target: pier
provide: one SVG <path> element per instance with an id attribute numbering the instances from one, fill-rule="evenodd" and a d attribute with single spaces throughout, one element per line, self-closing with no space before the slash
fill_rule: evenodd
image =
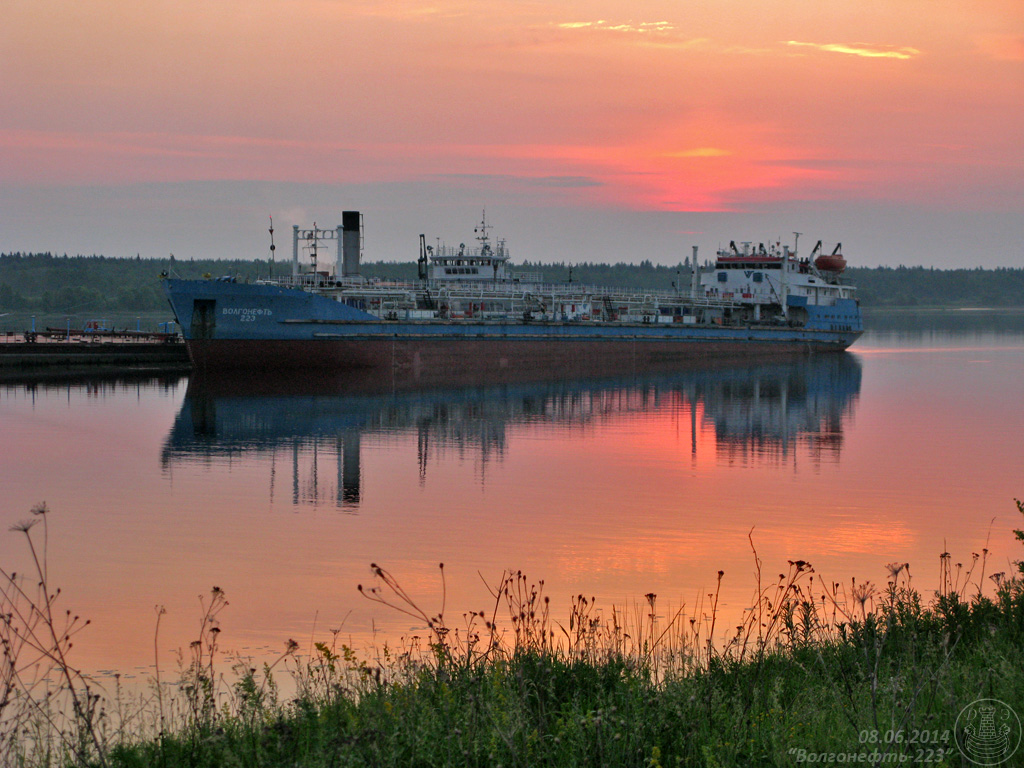
<path id="1" fill-rule="evenodd" d="M 7 381 L 24 378 L 61 378 L 80 375 L 143 372 L 188 372 L 191 368 L 186 348 L 179 335 L 175 334 L 132 331 L 84 331 L 47 329 L 39 332 L 0 332 L 0 380 Z"/>

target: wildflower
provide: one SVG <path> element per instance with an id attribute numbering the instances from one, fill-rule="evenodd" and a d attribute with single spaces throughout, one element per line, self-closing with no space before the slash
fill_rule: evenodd
<path id="1" fill-rule="evenodd" d="M 874 585 L 870 582 L 859 585 L 854 585 L 852 589 L 852 596 L 861 606 L 862 616 L 866 611 L 866 602 L 873 598 L 875 591 Z"/>

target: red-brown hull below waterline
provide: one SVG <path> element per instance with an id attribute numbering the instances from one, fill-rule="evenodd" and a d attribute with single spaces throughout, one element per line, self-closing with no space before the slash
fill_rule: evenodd
<path id="1" fill-rule="evenodd" d="M 399 338 L 365 339 L 353 340 L 194 340 L 186 342 L 196 373 L 231 370 L 282 370 L 332 372 L 340 373 L 360 371 L 378 375 L 382 372 L 408 380 L 440 380 L 456 372 L 488 378 L 492 374 L 499 380 L 556 373 L 560 375 L 616 375 L 647 371 L 663 371 L 676 366 L 714 360 L 761 359 L 821 352 L 841 352 L 846 348 L 838 344 L 801 341 L 762 342 L 745 340 L 667 343 L 631 340 L 516 341 L 460 339 L 404 340 Z"/>

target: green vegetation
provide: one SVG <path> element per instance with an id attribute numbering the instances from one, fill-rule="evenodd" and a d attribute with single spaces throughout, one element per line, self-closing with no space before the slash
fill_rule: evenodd
<path id="1" fill-rule="evenodd" d="M 36 571 L 23 577 L 0 570 L 0 639 L 5 650 L 0 675 L 0 761 L 19 766 L 566 766 L 791 766 L 802 762 L 961 765 L 956 716 L 978 698 L 996 698 L 1020 711 L 1024 704 L 1024 563 L 1015 563 L 1015 572 L 985 575 L 987 550 L 964 566 L 941 554 L 939 588 L 928 601 L 913 588 L 908 564 L 891 563 L 885 587 L 852 580 L 847 584 L 822 581 L 806 561 L 790 562 L 787 571 L 764 585 L 755 551 L 757 586 L 754 602 L 734 630 L 718 628 L 718 589 L 695 611 L 661 609 L 654 593 L 632 611 L 599 611 L 593 600 L 577 595 L 564 623 L 552 618 L 543 582 L 531 583 L 522 573 L 506 573 L 492 589 L 490 605 L 450 623 L 444 612 L 444 569 L 441 565 L 441 611 L 428 614 L 412 601 L 392 574 L 374 564 L 375 584 L 358 590 L 371 601 L 405 614 L 423 627 L 423 636 L 398 647 L 385 646 L 371 661 L 337 642 L 317 643 L 313 658 L 300 659 L 291 640 L 278 660 L 259 669 L 242 666 L 228 683 L 218 668 L 218 615 L 228 604 L 217 587 L 203 603 L 200 627 L 173 684 L 154 675 L 152 694 L 130 704 L 101 700 L 89 680 L 68 665 L 69 641 L 85 622 L 55 608 L 60 593 L 46 583 L 46 506 L 39 506 L 30 521 L 13 528 L 27 538 Z M 297 694 L 283 698 L 274 677 L 288 669 Z M 42 522 L 42 546 L 32 527 Z"/>
<path id="2" fill-rule="evenodd" d="M 12 253 L 0 255 L 0 312 L 35 313 L 71 313 L 160 312 L 167 306 L 159 285 L 159 275 L 164 269 L 179 277 L 194 278 L 231 274 L 243 280 L 269 275 L 271 265 L 267 260 L 151 260 L 147 259 Z M 1001 307 L 1020 306 L 1024 288 L 1024 269 L 974 269 L 944 270 L 902 267 L 850 268 L 846 276 L 856 285 L 864 307 Z M 590 285 L 670 289 L 675 281 L 685 287 L 691 283 L 687 266 L 657 266 L 646 260 L 638 264 L 520 264 L 515 267 L 523 271 L 541 271 L 550 282 L 572 281 Z M 362 272 L 372 278 L 416 280 L 415 263 L 364 263 Z M 274 267 L 276 274 L 285 274 L 290 266 L 279 261 Z"/>
<path id="3" fill-rule="evenodd" d="M 1008 307 L 1024 305 L 1024 269 L 999 268 L 995 269 L 968 269 L 940 270 L 928 267 L 901 267 L 851 268 L 845 273 L 856 287 L 863 306 L 948 307 Z"/>
<path id="4" fill-rule="evenodd" d="M 160 273 L 167 269 L 183 277 L 201 277 L 205 275 L 240 274 L 244 279 L 266 274 L 266 262 L 242 262 L 147 260 L 139 258 L 108 258 L 101 256 L 56 256 L 52 254 L 0 254 L 0 311 L 24 313 L 82 313 L 145 312 L 166 311 L 168 305 L 160 286 Z"/>

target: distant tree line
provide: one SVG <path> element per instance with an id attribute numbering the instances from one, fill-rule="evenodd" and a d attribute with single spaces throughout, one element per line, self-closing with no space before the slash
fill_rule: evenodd
<path id="1" fill-rule="evenodd" d="M 162 311 L 168 307 L 160 285 L 161 272 L 184 278 L 230 275 L 244 281 L 290 272 L 290 263 L 261 260 L 193 260 L 122 258 L 46 253 L 0 253 L 0 312 L 27 312 L 50 313 Z M 1024 269 L 1013 268 L 944 270 L 932 268 L 901 267 L 849 268 L 845 276 L 858 287 L 858 295 L 864 307 L 1021 306 L 1024 302 Z M 685 290 L 691 281 L 688 261 L 674 266 L 654 265 L 649 259 L 637 264 L 566 263 L 544 264 L 527 262 L 513 266 L 513 271 L 542 272 L 546 281 L 557 283 L 571 282 L 599 286 L 671 289 L 674 283 Z M 363 275 L 385 279 L 416 280 L 416 263 L 369 262 L 362 265 Z"/>
<path id="2" fill-rule="evenodd" d="M 985 269 L 981 268 L 944 270 L 932 268 L 898 266 L 900 267 L 850 268 L 844 273 L 857 288 L 857 294 L 864 306 L 899 306 L 1004 307 L 1024 305 L 1024 268 L 1005 268 Z"/>
<path id="3" fill-rule="evenodd" d="M 116 312 L 162 311 L 169 307 L 160 285 L 161 273 L 166 271 L 181 277 L 219 276 L 229 274 L 244 280 L 267 275 L 267 262 L 239 261 L 154 259 L 56 255 L 48 252 L 35 254 L 16 253 L 0 254 L 0 310 L 43 313 Z M 278 266 L 279 274 L 285 267 Z"/>

